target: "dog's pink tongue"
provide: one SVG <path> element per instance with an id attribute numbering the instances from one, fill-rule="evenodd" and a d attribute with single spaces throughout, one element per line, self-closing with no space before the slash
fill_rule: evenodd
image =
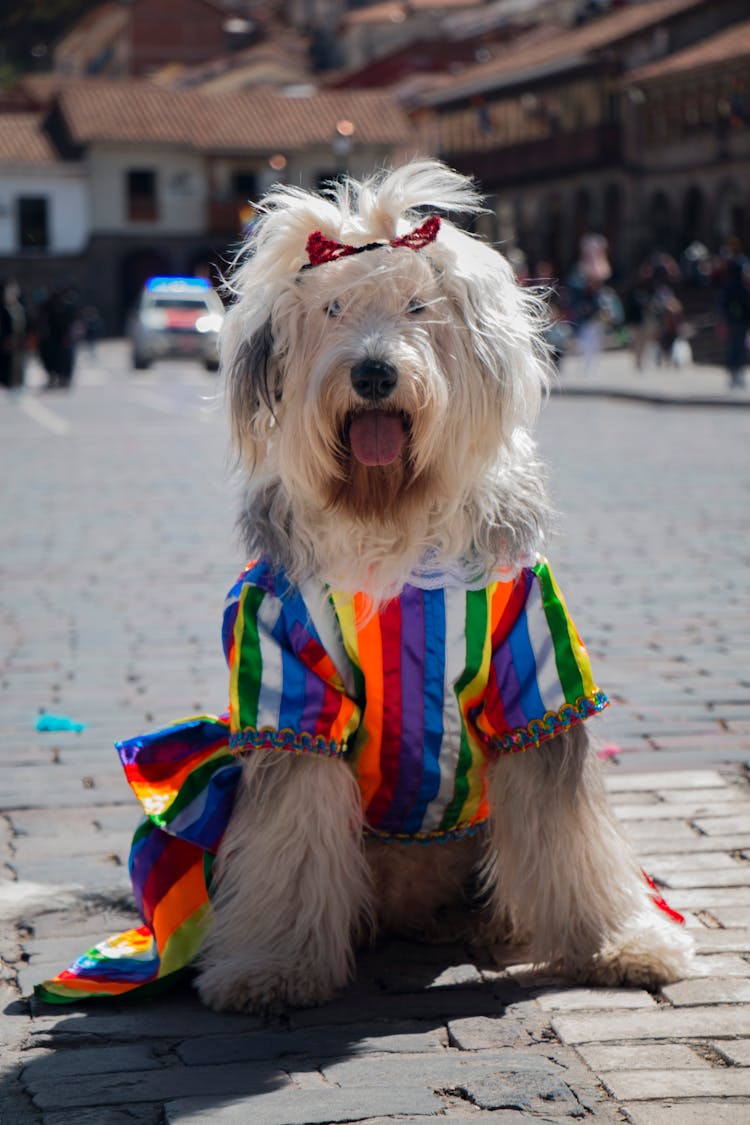
<path id="1" fill-rule="evenodd" d="M 375 410 L 369 410 L 358 415 L 352 420 L 349 431 L 349 438 L 353 454 L 365 466 L 382 466 L 390 464 L 398 458 L 403 443 L 404 429 L 401 418 L 394 413 Z"/>

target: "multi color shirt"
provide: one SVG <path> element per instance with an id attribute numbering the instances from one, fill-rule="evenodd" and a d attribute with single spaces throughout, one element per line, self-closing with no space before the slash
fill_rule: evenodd
<path id="1" fill-rule="evenodd" d="M 233 806 L 245 754 L 261 749 L 343 758 L 354 772 L 361 791 L 364 832 L 385 839 L 430 842 L 473 831 L 488 818 L 486 766 L 495 756 L 534 747 L 605 707 L 608 701 L 594 683 L 588 657 L 546 561 L 523 570 L 517 578 L 470 590 L 458 582 L 433 589 L 407 584 L 399 597 L 373 612 L 361 595 L 345 595 L 320 588 L 298 589 L 264 559 L 250 565 L 229 593 L 224 617 L 223 642 L 230 669 L 229 713 L 219 716 L 197 716 L 117 745 L 126 776 L 146 814 L 132 841 L 129 870 L 143 925 L 101 943 L 36 990 L 41 999 L 57 1003 L 157 988 L 196 957 L 211 921 L 211 869 Z"/>
<path id="2" fill-rule="evenodd" d="M 603 708 L 607 700 L 594 683 L 587 654 L 546 561 L 524 570 L 516 580 L 498 581 L 475 591 L 458 585 L 426 589 L 407 584 L 400 595 L 373 614 L 363 596 L 329 592 L 322 600 L 291 586 L 285 576 L 262 560 L 249 566 L 229 595 L 224 622 L 224 645 L 230 669 L 230 746 L 236 753 L 261 748 L 346 758 L 359 781 L 366 832 L 387 837 L 425 839 L 460 831 L 487 819 L 485 764 L 497 754 L 526 750 Z"/>

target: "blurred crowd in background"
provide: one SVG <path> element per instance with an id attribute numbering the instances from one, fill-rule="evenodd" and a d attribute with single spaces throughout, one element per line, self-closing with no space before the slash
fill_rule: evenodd
<path id="1" fill-rule="evenodd" d="M 581 239 L 579 259 L 567 279 L 555 279 L 548 262 L 530 263 L 520 249 L 508 252 L 520 284 L 540 286 L 546 295 L 550 312 L 547 342 L 557 369 L 562 370 L 566 356 L 574 354 L 581 356 L 583 376 L 591 375 L 604 348 L 631 348 L 635 372 L 646 373 L 650 367 L 682 369 L 693 363 L 692 339 L 697 329 L 688 312 L 691 294 L 703 293 L 702 308 L 708 307 L 710 326 L 727 372 L 729 388 L 745 387 L 750 344 L 750 261 L 737 238 L 731 237 L 716 255 L 698 241 L 688 245 L 679 261 L 658 248 L 646 257 L 630 279 L 614 279 L 605 237 L 592 232 Z M 47 389 L 68 389 L 73 383 L 77 347 L 83 343 L 92 349 L 101 334 L 101 318 L 93 305 L 82 306 L 72 284 L 24 295 L 14 279 L 0 280 L 0 385 L 10 391 L 23 387 L 26 358 L 35 352 L 45 372 Z"/>

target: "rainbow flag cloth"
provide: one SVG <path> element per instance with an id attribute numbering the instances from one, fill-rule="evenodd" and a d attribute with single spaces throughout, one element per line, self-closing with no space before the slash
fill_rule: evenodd
<path id="1" fill-rule="evenodd" d="M 244 755 L 259 749 L 344 758 L 357 776 L 362 800 L 364 834 L 388 841 L 440 842 L 476 830 L 488 817 L 486 765 L 498 754 L 521 752 L 543 742 L 603 709 L 608 701 L 593 680 L 589 659 L 545 559 L 513 578 L 471 590 L 458 581 L 440 586 L 406 585 L 399 597 L 372 611 L 363 595 L 296 587 L 265 558 L 250 564 L 227 596 L 222 638 L 229 667 L 229 713 L 221 716 L 197 716 L 117 745 L 128 780 L 146 815 L 133 838 L 129 867 L 143 925 L 99 944 L 35 992 L 54 1003 L 156 989 L 196 958 L 211 919 L 211 870 L 232 809 Z"/>

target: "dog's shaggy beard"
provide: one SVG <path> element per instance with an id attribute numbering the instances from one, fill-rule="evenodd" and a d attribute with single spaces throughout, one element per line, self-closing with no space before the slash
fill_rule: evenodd
<path id="1" fill-rule="evenodd" d="M 318 353 L 309 354 L 310 333 L 305 336 L 303 354 L 290 353 L 286 358 L 285 398 L 279 436 L 278 467 L 280 484 L 290 503 L 290 514 L 298 533 L 315 537 L 316 568 L 342 589 L 366 589 L 378 599 L 397 591 L 434 536 L 435 513 L 447 503 L 453 509 L 456 485 L 446 479 L 446 467 L 453 458 L 447 453 L 451 392 L 447 378 L 437 362 L 430 330 L 426 325 L 414 330 L 408 343 L 381 330 L 377 350 L 366 350 L 357 332 L 333 346 L 322 336 Z M 388 464 L 364 464 L 357 455 L 349 431 L 371 411 L 393 417 L 393 428 L 400 426 L 402 433 L 399 453 Z M 366 403 L 352 390 L 351 366 L 370 357 L 391 363 L 399 376 L 396 391 L 382 403 Z M 441 332 L 447 356 L 453 351 L 445 331 Z M 304 381 L 291 374 L 303 369 L 308 363 Z"/>

